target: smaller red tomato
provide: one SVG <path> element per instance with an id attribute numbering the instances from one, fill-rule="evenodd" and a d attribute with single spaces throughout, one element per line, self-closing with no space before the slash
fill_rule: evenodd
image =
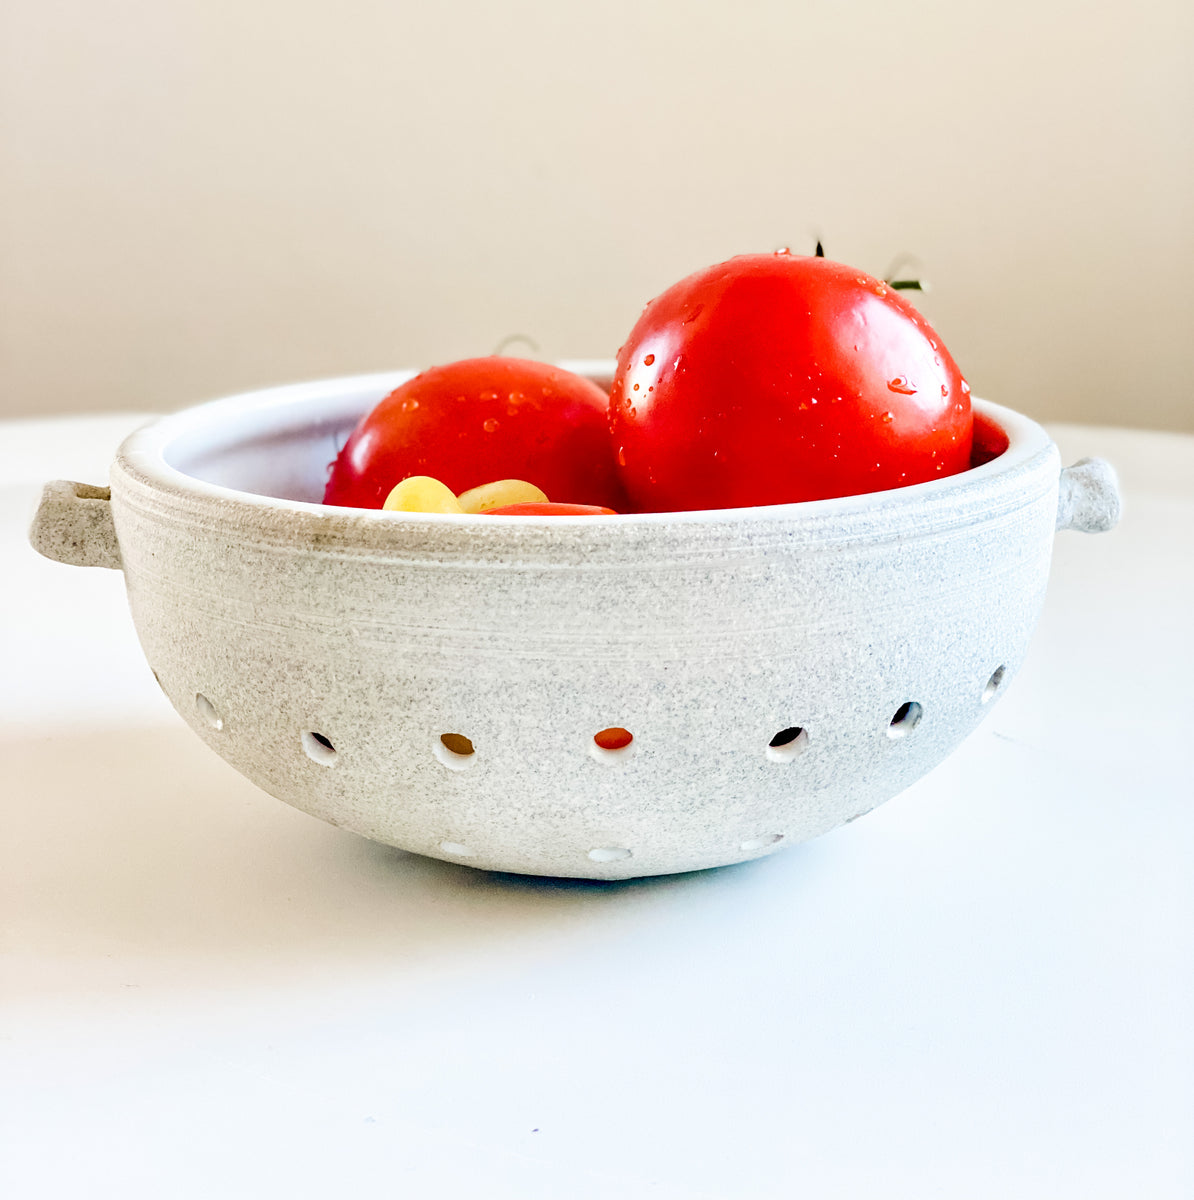
<path id="1" fill-rule="evenodd" d="M 590 504 L 622 506 L 623 495 L 608 438 L 607 394 L 590 381 L 550 364 L 495 355 L 431 368 L 396 389 L 361 420 L 330 469 L 324 503 L 349 507 L 380 508 L 394 485 L 411 476 L 430 476 L 443 482 L 457 495 L 494 480 L 515 478 L 532 483 L 548 496 L 565 495 Z"/>
<path id="2" fill-rule="evenodd" d="M 577 515 L 582 516 L 617 515 L 616 511 L 610 508 L 599 506 L 578 504 L 545 502 L 523 502 L 487 510 L 484 515 L 491 516 L 562 516 Z"/>

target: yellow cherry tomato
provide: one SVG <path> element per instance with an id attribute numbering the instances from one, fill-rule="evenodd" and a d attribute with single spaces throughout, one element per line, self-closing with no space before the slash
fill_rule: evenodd
<path id="1" fill-rule="evenodd" d="M 412 476 L 403 480 L 393 488 L 382 506 L 384 510 L 397 512 L 460 513 L 464 511 L 451 490 L 443 482 L 428 476 Z"/>
<path id="2" fill-rule="evenodd" d="M 463 512 L 476 514 L 518 503 L 547 502 L 547 497 L 541 489 L 526 481 L 515 479 L 502 479 L 470 489 L 460 494 L 458 501 Z"/>

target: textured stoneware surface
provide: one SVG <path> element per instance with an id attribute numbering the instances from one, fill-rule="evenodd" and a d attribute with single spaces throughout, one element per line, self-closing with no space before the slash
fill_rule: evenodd
<path id="1" fill-rule="evenodd" d="M 126 441 L 111 472 L 111 523 L 86 515 L 95 549 L 71 552 L 72 503 L 101 500 L 48 494 L 33 542 L 56 558 L 123 567 L 134 621 L 148 660 L 179 713 L 214 750 L 272 795 L 332 823 L 421 854 L 512 872 L 612 879 L 709 867 L 766 854 L 854 819 L 900 792 L 945 757 L 980 721 L 1019 669 L 1043 600 L 1055 527 L 1105 528 L 1116 500 L 1114 478 L 1067 477 L 1060 511 L 1058 452 L 1040 426 L 1008 410 L 976 402 L 1011 438 L 1004 455 L 962 475 L 883 494 L 764 509 L 556 520 L 396 514 L 327 508 L 317 503 L 328 462 L 359 416 L 409 373 L 300 385 L 212 403 L 159 421 Z M 635 735 L 628 749 L 601 752 L 593 735 L 615 725 Z M 470 739 L 473 754 L 452 753 L 442 734 Z M 780 748 L 769 745 L 781 730 L 803 731 Z"/>

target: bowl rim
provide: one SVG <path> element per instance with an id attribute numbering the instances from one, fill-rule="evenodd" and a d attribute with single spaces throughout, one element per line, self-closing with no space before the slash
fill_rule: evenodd
<path id="1" fill-rule="evenodd" d="M 184 438 L 201 438 L 235 418 L 250 437 L 253 431 L 286 427 L 277 420 L 281 410 L 306 411 L 325 405 L 324 420 L 329 426 L 350 424 L 354 410 L 363 415 L 370 394 L 379 400 L 419 371 L 408 369 L 292 383 L 238 393 L 208 401 L 157 419 L 130 434 L 118 449 L 114 473 L 121 470 L 148 488 L 178 497 L 298 514 L 311 518 L 387 527 L 399 522 L 406 526 L 498 529 L 633 526 L 741 523 L 809 518 L 823 520 L 867 510 L 920 505 L 923 500 L 941 501 L 949 494 L 976 490 L 1020 469 L 1054 447 L 1051 437 L 1036 421 L 1016 411 L 972 395 L 972 407 L 1006 434 L 1009 446 L 993 459 L 956 474 L 894 489 L 778 505 L 587 516 L 505 516 L 500 522 L 481 514 L 394 513 L 371 509 L 347 508 L 254 493 L 208 482 L 173 466 L 167 456 Z M 613 378 L 614 362 L 601 360 L 566 360 L 555 364 L 602 384 Z"/>

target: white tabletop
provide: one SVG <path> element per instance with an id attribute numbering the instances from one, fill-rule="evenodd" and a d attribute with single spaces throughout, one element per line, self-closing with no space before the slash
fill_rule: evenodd
<path id="1" fill-rule="evenodd" d="M 1056 427 L 1065 460 L 1098 453 L 1119 466 L 1128 512 L 1109 536 L 1059 535 L 1049 598 L 1027 664 L 982 728 L 948 761 L 897 800 L 843 830 L 751 865 L 606 886 L 488 875 L 378 847 L 288 808 L 246 783 L 188 732 L 159 694 L 137 647 L 118 572 L 65 567 L 36 557 L 23 540 L 40 482 L 58 476 L 103 483 L 112 449 L 135 416 L 0 424 L 0 784 L 4 1010 L 0 1027 L 0 1192 L 15 1199 L 371 1196 L 527 1198 L 1014 1197 L 1188 1197 L 1194 1193 L 1194 756 L 1194 438 L 1110 429 Z"/>

